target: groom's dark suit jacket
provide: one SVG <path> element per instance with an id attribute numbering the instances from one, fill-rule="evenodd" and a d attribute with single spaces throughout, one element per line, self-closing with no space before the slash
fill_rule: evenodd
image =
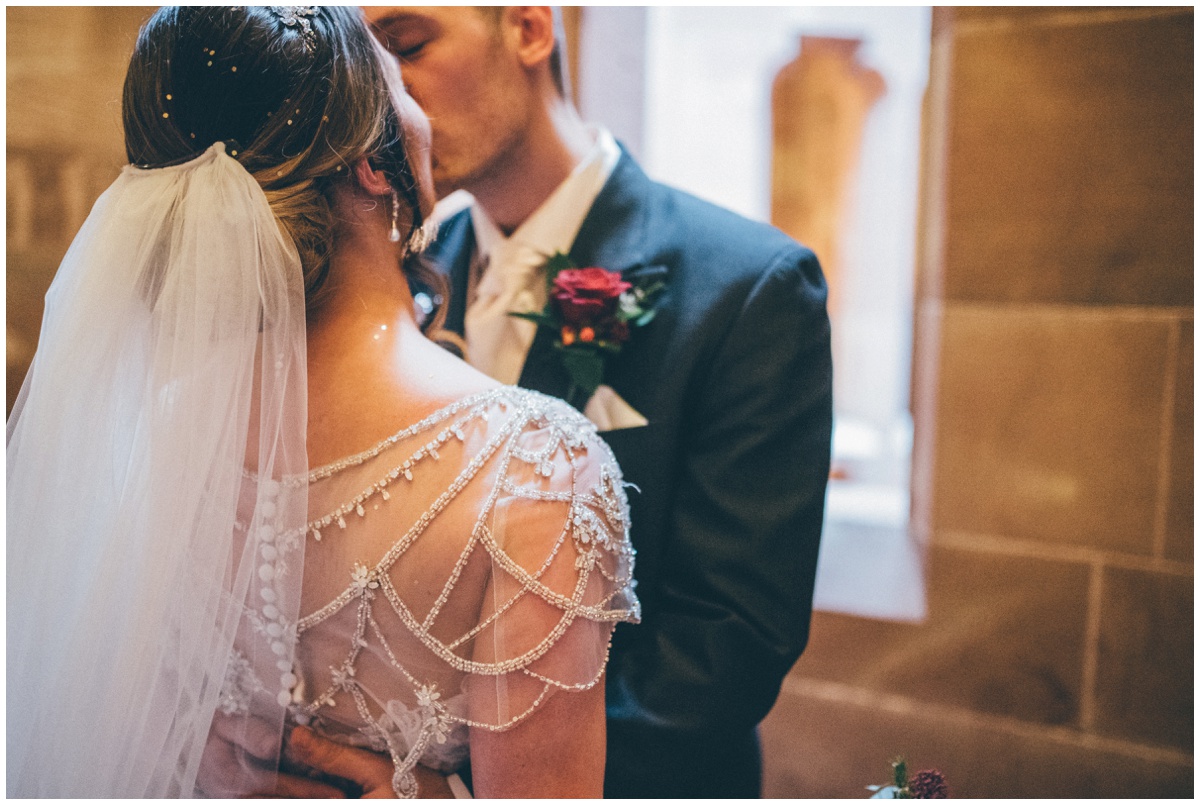
<path id="1" fill-rule="evenodd" d="M 667 283 L 655 319 L 638 331 L 606 367 L 605 382 L 649 420 L 649 425 L 603 433 L 631 484 L 632 542 L 644 623 L 616 627 L 607 678 L 608 745 L 606 796 L 758 796 L 760 773 L 756 725 L 770 711 L 784 677 L 806 645 L 829 461 L 831 429 L 831 354 L 824 279 L 814 254 L 776 230 L 651 181 L 625 153 L 583 223 L 570 254 L 577 265 L 659 276 Z M 474 241 L 470 214 L 466 210 L 444 222 L 428 257 L 449 276 L 451 287 L 447 327 L 461 334 Z M 552 332 L 542 327 L 534 340 L 519 385 L 563 398 L 569 379 L 554 353 Z"/>

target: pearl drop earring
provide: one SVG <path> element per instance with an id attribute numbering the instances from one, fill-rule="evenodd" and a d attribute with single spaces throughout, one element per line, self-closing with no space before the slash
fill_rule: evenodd
<path id="1" fill-rule="evenodd" d="M 392 199 L 391 228 L 389 234 L 389 240 L 394 243 L 400 242 L 401 237 L 398 227 L 398 214 L 400 202 L 398 194 L 396 190 L 392 188 L 391 195 Z"/>

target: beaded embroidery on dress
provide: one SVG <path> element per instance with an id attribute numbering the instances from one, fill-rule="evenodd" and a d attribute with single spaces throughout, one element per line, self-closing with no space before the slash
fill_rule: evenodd
<path id="1" fill-rule="evenodd" d="M 468 727 L 502 730 L 514 726 L 554 694 L 593 687 L 602 675 L 614 624 L 641 617 L 632 579 L 633 551 L 628 540 L 628 505 L 615 459 L 590 422 L 560 400 L 508 386 L 467 397 L 359 454 L 309 472 L 309 513 L 300 622 L 278 624 L 269 602 L 249 617 L 268 640 L 296 642 L 296 667 L 283 670 L 282 682 L 290 684 L 289 719 L 342 742 L 390 753 L 395 763 L 394 789 L 402 797 L 416 796 L 415 763 L 449 773 L 466 762 Z M 233 708 L 246 697 L 237 687 L 262 683 L 239 667 L 221 701 Z M 284 545 L 298 533 L 276 540 Z"/>

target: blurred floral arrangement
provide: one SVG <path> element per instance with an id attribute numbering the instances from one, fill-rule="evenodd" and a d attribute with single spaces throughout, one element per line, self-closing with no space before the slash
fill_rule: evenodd
<path id="1" fill-rule="evenodd" d="M 888 799 L 932 799 L 949 797 L 949 790 L 942 772 L 935 769 L 918 771 L 909 779 L 906 762 L 902 757 L 892 761 L 893 783 L 886 785 L 868 785 L 868 790 L 873 791 L 871 798 Z"/>

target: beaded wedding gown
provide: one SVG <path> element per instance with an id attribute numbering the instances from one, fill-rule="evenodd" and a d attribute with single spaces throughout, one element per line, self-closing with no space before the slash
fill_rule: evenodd
<path id="1" fill-rule="evenodd" d="M 614 623 L 640 617 L 632 579 L 633 552 L 628 541 L 628 507 L 618 466 L 593 426 L 565 403 L 533 392 L 507 387 L 469 396 L 392 435 L 366 451 L 308 472 L 309 521 L 304 534 L 261 531 L 260 606 L 246 617 L 238 645 L 269 645 L 277 666 L 265 669 L 238 653 L 221 692 L 220 712 L 231 715 L 246 711 L 253 697 L 272 692 L 288 709 L 288 719 L 341 742 L 391 754 L 397 770 L 393 785 L 401 796 L 415 795 L 415 763 L 449 773 L 467 761 L 469 727 L 503 731 L 526 718 L 551 696 L 592 687 L 602 676 Z M 275 607 L 274 577 L 286 575 L 288 556 L 303 542 L 304 562 L 300 619 L 293 624 Z M 286 497 L 289 480 L 271 491 Z M 285 658 L 295 649 L 294 666 Z"/>

